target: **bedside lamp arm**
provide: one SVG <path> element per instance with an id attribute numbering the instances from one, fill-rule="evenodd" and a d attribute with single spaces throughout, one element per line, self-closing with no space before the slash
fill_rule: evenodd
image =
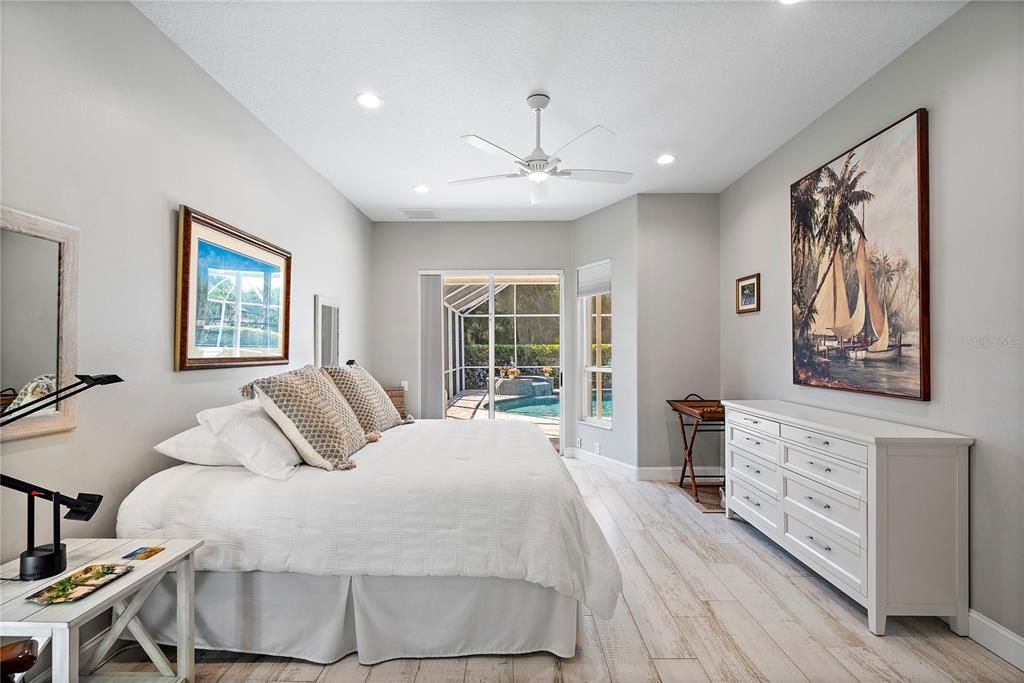
<path id="1" fill-rule="evenodd" d="M 66 519 L 77 521 L 89 521 L 98 509 L 103 497 L 99 494 L 81 493 L 75 498 L 69 497 L 12 477 L 8 475 L 0 474 L 0 485 L 27 494 L 30 498 L 38 498 L 53 501 L 56 495 L 56 502 L 68 508 L 68 512 L 65 516 Z"/>

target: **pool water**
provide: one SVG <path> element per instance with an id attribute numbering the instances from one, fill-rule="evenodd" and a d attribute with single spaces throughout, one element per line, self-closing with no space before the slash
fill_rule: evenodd
<path id="1" fill-rule="evenodd" d="M 559 396 L 538 396 L 536 397 L 523 397 L 498 401 L 495 406 L 497 411 L 534 417 L 547 417 L 558 418 L 560 414 Z M 602 415 L 612 415 L 612 401 L 611 397 L 602 399 Z M 593 412 L 596 412 L 596 398 L 592 407 Z"/>

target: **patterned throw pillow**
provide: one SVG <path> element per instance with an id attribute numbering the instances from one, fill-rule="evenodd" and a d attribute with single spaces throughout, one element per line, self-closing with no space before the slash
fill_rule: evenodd
<path id="1" fill-rule="evenodd" d="M 333 381 L 352 408 L 369 441 L 376 441 L 381 432 L 401 424 L 403 419 L 383 388 L 369 372 L 358 366 L 350 365 L 343 367 L 323 367 L 322 371 Z"/>
<path id="2" fill-rule="evenodd" d="M 363 431 L 351 408 L 333 384 L 311 364 L 300 369 L 257 380 L 241 388 L 243 397 L 257 396 L 263 408 L 278 425 L 295 447 L 306 464 L 329 470 L 347 470 L 357 466 L 348 457 L 366 444 Z"/>

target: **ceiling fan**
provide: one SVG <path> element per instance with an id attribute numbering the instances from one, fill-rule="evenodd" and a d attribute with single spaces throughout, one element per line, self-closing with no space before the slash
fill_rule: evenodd
<path id="1" fill-rule="evenodd" d="M 537 92 L 527 98 L 527 104 L 536 115 L 536 147 L 528 156 L 521 157 L 477 135 L 463 135 L 460 139 L 481 150 L 514 163 L 517 169 L 511 173 L 450 181 L 449 185 L 461 185 L 507 179 L 529 179 L 532 183 L 530 198 L 531 204 L 539 204 L 546 200 L 549 178 L 559 178 L 578 181 L 623 184 L 629 181 L 633 174 L 629 172 L 591 169 L 564 169 L 559 166 L 562 162 L 558 155 L 571 145 L 590 133 L 600 129 L 612 132 L 603 126 L 597 125 L 580 134 L 549 155 L 541 147 L 541 114 L 550 102 L 550 96 Z"/>

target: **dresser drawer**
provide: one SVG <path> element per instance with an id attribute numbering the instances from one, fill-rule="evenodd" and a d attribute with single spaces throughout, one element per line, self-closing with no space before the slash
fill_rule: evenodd
<path id="1" fill-rule="evenodd" d="M 863 464 L 867 464 L 867 446 L 840 439 L 829 435 L 784 424 L 781 428 L 782 437 L 796 444 L 817 449 L 831 454 L 850 459 Z"/>
<path id="2" fill-rule="evenodd" d="M 729 507 L 738 513 L 754 526 L 773 539 L 779 539 L 780 519 L 779 502 L 756 488 L 732 477 L 728 479 L 730 500 Z"/>
<path id="3" fill-rule="evenodd" d="M 728 424 L 727 429 L 728 443 L 778 463 L 780 459 L 777 440 L 758 433 L 740 428 L 734 424 Z"/>
<path id="4" fill-rule="evenodd" d="M 762 489 L 773 498 L 779 499 L 781 490 L 781 475 L 779 465 L 761 458 L 742 451 L 733 445 L 728 448 L 728 463 L 730 474 Z"/>
<path id="5" fill-rule="evenodd" d="M 846 494 L 867 501 L 866 489 L 867 483 L 867 469 L 845 460 L 791 445 L 783 441 L 782 450 L 782 464 L 784 469 L 795 472 Z"/>
<path id="6" fill-rule="evenodd" d="M 749 429 L 773 436 L 780 436 L 780 423 L 761 417 L 740 412 L 730 408 L 727 413 L 727 420 L 743 427 Z"/>
<path id="7" fill-rule="evenodd" d="M 838 492 L 792 472 L 783 471 L 782 492 L 783 511 L 811 523 L 815 523 L 853 544 L 862 547 L 866 547 L 866 529 L 867 503 L 856 498 Z"/>
<path id="8" fill-rule="evenodd" d="M 862 595 L 867 595 L 866 582 L 867 550 L 858 546 L 847 544 L 816 524 L 810 524 L 791 514 L 783 512 L 783 546 L 799 558 L 822 570 L 826 577 L 845 584 Z"/>

